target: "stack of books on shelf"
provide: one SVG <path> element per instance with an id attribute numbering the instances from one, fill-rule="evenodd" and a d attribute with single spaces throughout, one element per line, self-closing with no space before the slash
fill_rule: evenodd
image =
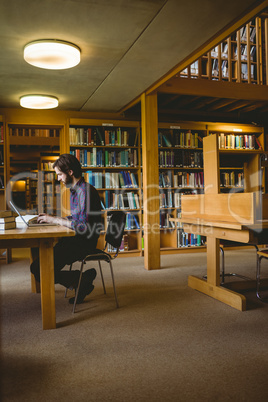
<path id="1" fill-rule="evenodd" d="M 187 187 L 198 188 L 203 188 L 204 186 L 204 179 L 203 172 L 184 172 L 180 171 L 176 173 L 178 174 L 174 174 L 174 187 L 177 188 L 183 188 Z"/>
<path id="2" fill-rule="evenodd" d="M 125 167 L 137 167 L 138 161 L 137 149 L 113 150 L 105 150 L 94 147 L 89 150 L 87 149 L 79 149 L 71 150 L 70 153 L 74 155 L 80 162 L 83 167 L 116 167 L 120 166 Z"/>
<path id="3" fill-rule="evenodd" d="M 159 193 L 160 201 L 160 208 L 172 208 L 173 206 L 173 202 L 172 191 L 170 190 L 165 190 L 167 191 L 160 190 L 160 195 Z"/>
<path id="4" fill-rule="evenodd" d="M 242 135 L 228 134 L 220 133 L 219 137 L 219 148 L 222 149 L 262 149 L 262 147 L 258 139 L 255 135 L 251 135 L 247 134 Z"/>
<path id="5" fill-rule="evenodd" d="M 138 195 L 131 192 L 122 193 L 122 192 L 118 193 L 107 190 L 105 192 L 105 209 L 139 209 L 140 207 Z"/>
<path id="6" fill-rule="evenodd" d="M 70 127 L 69 130 L 69 138 L 71 146 L 75 145 L 86 146 L 117 146 L 121 147 L 128 146 L 137 146 L 137 140 L 138 138 L 137 133 L 131 132 L 120 127 L 109 130 L 102 127 L 87 127 L 89 128 L 82 127 L 78 128 Z"/>
<path id="7" fill-rule="evenodd" d="M 223 187 L 234 187 L 243 188 L 244 179 L 243 178 L 243 172 L 238 172 L 232 171 L 230 172 L 221 172 L 220 177 L 220 186 Z"/>
<path id="8" fill-rule="evenodd" d="M 0 210 L 0 230 L 12 229 L 16 228 L 16 223 L 15 219 L 17 215 L 17 214 L 10 210 Z"/>
<path id="9" fill-rule="evenodd" d="M 198 132 L 194 133 L 192 133 L 190 129 L 186 132 L 183 132 L 178 130 L 174 130 L 173 135 L 173 136 L 166 132 L 165 133 L 159 132 L 158 135 L 158 143 L 159 147 L 172 147 L 191 148 L 195 148 L 202 147 L 202 138 L 199 134 Z"/>

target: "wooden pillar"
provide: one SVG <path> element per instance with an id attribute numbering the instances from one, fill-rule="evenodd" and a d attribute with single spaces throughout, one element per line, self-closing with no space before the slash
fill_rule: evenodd
<path id="1" fill-rule="evenodd" d="M 141 97 L 142 133 L 142 151 L 143 173 L 143 199 L 144 241 L 144 264 L 146 269 L 150 270 L 152 269 L 160 269 L 160 236 L 159 213 L 159 178 L 158 155 L 158 121 L 157 98 L 157 94 L 147 95 L 143 94 Z"/>
<path id="2" fill-rule="evenodd" d="M 218 139 L 218 135 L 211 135 L 206 137 L 203 143 L 204 167 L 204 176 L 205 188 L 204 190 L 205 194 L 220 194 L 220 189 L 219 150 Z M 220 286 L 220 240 L 216 238 L 208 236 L 206 241 L 207 243 L 207 283 L 214 286 Z"/>

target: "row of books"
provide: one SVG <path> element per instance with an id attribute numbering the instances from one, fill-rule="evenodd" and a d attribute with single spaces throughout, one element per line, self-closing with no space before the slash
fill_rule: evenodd
<path id="1" fill-rule="evenodd" d="M 159 216 L 159 220 L 160 228 L 163 229 L 167 229 L 174 228 L 175 226 L 175 224 L 169 220 L 170 216 L 170 213 L 162 211 L 161 210 Z"/>
<path id="2" fill-rule="evenodd" d="M 127 230 L 140 229 L 139 219 L 137 215 L 128 212 L 126 215 L 126 220 L 125 229 Z"/>
<path id="3" fill-rule="evenodd" d="M 203 153 L 200 151 L 181 150 L 161 151 L 160 149 L 159 154 L 159 167 L 189 167 L 202 168 L 203 164 Z"/>
<path id="4" fill-rule="evenodd" d="M 0 166 L 3 166 L 4 164 L 3 149 L 0 149 Z"/>
<path id="5" fill-rule="evenodd" d="M 241 63 L 241 78 L 248 81 L 249 75 L 250 72 L 250 76 L 252 80 L 253 79 L 255 78 L 255 65 L 251 64 L 250 67 L 250 71 L 249 73 L 248 71 L 248 67 L 247 63 Z"/>
<path id="6" fill-rule="evenodd" d="M 187 233 L 182 229 L 179 229 L 177 233 L 177 246 L 178 248 L 183 247 L 187 247 L 202 246 L 205 242 L 205 238 L 202 236 L 197 234 Z"/>
<path id="7" fill-rule="evenodd" d="M 0 188 L 3 189 L 5 188 L 4 183 L 4 176 L 2 175 L 0 175 Z"/>
<path id="8" fill-rule="evenodd" d="M 105 193 L 105 204 L 104 209 L 124 209 L 122 210 L 131 209 L 139 209 L 140 207 L 139 201 L 138 194 L 131 192 L 119 193 L 106 190 Z"/>
<path id="9" fill-rule="evenodd" d="M 160 200 L 160 208 L 172 208 L 174 205 L 173 200 L 173 196 L 174 198 L 174 203 L 175 201 L 175 195 L 171 190 L 163 191 L 160 190 L 159 196 Z"/>
<path id="10" fill-rule="evenodd" d="M 134 188 L 138 188 L 138 183 L 135 174 L 132 172 L 127 171 L 115 172 L 104 172 L 106 173 L 98 172 L 94 172 L 90 170 L 83 173 L 85 181 L 97 188 L 116 189 L 123 188 L 121 189 Z"/>
<path id="11" fill-rule="evenodd" d="M 181 192 L 174 192 L 170 190 L 165 190 L 167 191 L 160 190 L 160 196 L 159 194 L 160 200 L 160 208 L 176 208 L 180 209 L 181 207 L 181 200 L 182 194 L 186 194 L 186 192 L 185 191 Z M 189 192 L 192 194 L 197 191 L 196 190 L 193 190 Z"/>
<path id="12" fill-rule="evenodd" d="M 138 136 L 136 131 L 122 128 L 118 127 L 111 130 L 108 130 L 103 127 L 90 127 L 86 128 L 82 127 L 78 128 L 70 127 L 69 130 L 69 135 L 70 145 L 93 146 L 138 146 Z"/>
<path id="13" fill-rule="evenodd" d="M 220 175 L 220 186 L 223 187 L 234 187 L 243 188 L 244 178 L 243 172 L 238 172 L 233 171 L 229 172 L 221 172 Z"/>
<path id="14" fill-rule="evenodd" d="M 17 127 L 10 127 L 9 130 L 9 135 L 11 136 L 15 136 L 44 137 L 59 137 L 60 135 L 60 130 L 55 128 L 51 129 L 47 128 L 37 128 Z"/>
<path id="15" fill-rule="evenodd" d="M 165 133 L 159 132 L 158 135 L 158 143 L 159 147 L 178 147 L 195 148 L 202 147 L 202 137 L 198 134 L 200 133 L 192 133 L 190 129 L 186 132 L 184 132 L 177 130 L 173 130 L 173 136 L 169 135 L 169 133 Z"/>
<path id="16" fill-rule="evenodd" d="M 240 29 L 240 40 L 246 42 L 247 40 L 247 28 L 248 27 L 244 26 Z M 251 43 L 253 43 L 255 42 L 256 34 L 256 28 L 255 26 L 251 26 L 250 29 L 250 38 L 249 38 Z"/>
<path id="17" fill-rule="evenodd" d="M 242 135 L 228 134 L 220 133 L 219 138 L 218 136 L 219 144 L 219 148 L 222 149 L 262 149 L 262 148 L 261 144 L 256 136 L 252 134 L 253 135 L 246 134 Z"/>
<path id="18" fill-rule="evenodd" d="M 189 187 L 194 188 L 203 188 L 204 186 L 204 177 L 203 172 L 177 172 L 177 174 L 174 174 L 174 187 L 185 188 Z"/>
<path id="19" fill-rule="evenodd" d="M 137 167 L 138 163 L 138 157 L 136 149 L 115 150 L 109 151 L 100 149 L 93 147 L 91 151 L 78 149 L 72 150 L 69 152 L 72 154 L 78 159 L 83 167 L 114 167 L 118 166 L 131 167 Z"/>
<path id="20" fill-rule="evenodd" d="M 174 172 L 174 175 L 172 175 L 172 171 L 168 171 L 159 173 L 159 187 L 162 188 L 168 188 L 172 187 L 176 188 L 193 187 L 198 187 L 203 188 L 204 186 L 204 176 L 202 171 L 198 172 L 186 172 L 182 171 Z"/>
<path id="21" fill-rule="evenodd" d="M 122 239 L 121 246 L 120 244 L 119 250 L 120 252 L 129 251 L 129 236 L 126 234 L 124 234 Z M 107 246 L 107 250 L 110 254 L 111 253 L 118 251 L 112 245 L 108 244 Z"/>

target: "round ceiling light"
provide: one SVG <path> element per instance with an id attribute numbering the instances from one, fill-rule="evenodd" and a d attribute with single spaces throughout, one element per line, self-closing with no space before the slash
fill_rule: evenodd
<path id="1" fill-rule="evenodd" d="M 59 103 L 57 98 L 53 96 L 43 95 L 25 95 L 20 98 L 20 105 L 25 108 L 34 109 L 50 109 L 55 108 L 57 107 Z"/>
<path id="2" fill-rule="evenodd" d="M 27 44 L 24 48 L 24 58 L 26 62 L 37 67 L 47 69 L 65 69 L 73 67 L 80 63 L 80 55 L 81 51 L 77 46 L 71 43 L 59 40 L 39 40 Z"/>

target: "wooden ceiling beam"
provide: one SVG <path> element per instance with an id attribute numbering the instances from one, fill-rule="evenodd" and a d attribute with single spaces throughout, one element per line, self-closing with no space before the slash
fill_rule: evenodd
<path id="1" fill-rule="evenodd" d="M 168 98 L 164 98 L 166 99 L 164 100 L 162 102 L 160 97 L 158 97 L 158 107 L 162 107 L 168 105 L 168 104 L 173 102 L 174 101 L 178 100 L 181 96 L 176 94 L 177 95 L 169 96 Z"/>
<path id="2" fill-rule="evenodd" d="M 219 101 L 214 105 L 213 104 L 210 108 L 209 106 L 209 111 L 212 111 L 217 110 L 223 108 L 224 108 L 229 105 L 234 103 L 235 101 L 236 103 L 236 100 L 230 99 L 223 99 Z"/>
<path id="3" fill-rule="evenodd" d="M 267 86 L 263 85 L 252 85 L 244 83 L 239 83 L 216 81 L 197 79 L 196 80 L 177 78 L 173 78 L 159 88 L 159 93 L 165 93 L 185 95 L 216 97 L 220 98 L 241 100 L 258 101 L 268 101 L 268 93 Z"/>

